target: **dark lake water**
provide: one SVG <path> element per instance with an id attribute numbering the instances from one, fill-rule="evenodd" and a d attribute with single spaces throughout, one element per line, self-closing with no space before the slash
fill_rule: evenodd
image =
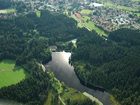
<path id="1" fill-rule="evenodd" d="M 5 100 L 0 100 L 0 105 L 24 105 L 13 101 Z"/>
<path id="2" fill-rule="evenodd" d="M 97 98 L 105 105 L 111 105 L 110 99 L 109 96 L 110 96 L 109 93 L 96 90 L 94 90 L 82 85 L 79 80 L 77 76 L 74 71 L 74 67 L 73 66 L 69 64 L 69 58 L 71 57 L 71 53 L 67 52 L 63 52 L 65 51 L 61 52 L 52 52 L 52 61 L 51 61 L 46 65 L 46 69 L 51 69 L 54 73 L 57 78 L 61 81 L 65 83 L 66 85 L 75 89 L 82 92 L 86 92 L 92 95 Z"/>

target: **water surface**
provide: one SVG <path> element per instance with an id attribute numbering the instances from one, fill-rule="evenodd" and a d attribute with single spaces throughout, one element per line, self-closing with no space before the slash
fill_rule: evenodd
<path id="1" fill-rule="evenodd" d="M 5 100 L 0 100 L 0 105 L 24 105 L 13 101 Z"/>
<path id="2" fill-rule="evenodd" d="M 51 61 L 46 65 L 46 69 L 51 69 L 54 73 L 57 78 L 61 81 L 63 82 L 70 87 L 74 88 L 75 89 L 82 92 L 86 92 L 92 95 L 97 98 L 105 105 L 111 105 L 110 99 L 109 96 L 110 96 L 109 93 L 105 92 L 97 91 L 99 90 L 94 90 L 82 85 L 79 80 L 77 76 L 74 71 L 74 67 L 73 66 L 69 64 L 69 58 L 71 57 L 71 53 L 67 52 L 63 52 L 65 51 L 61 52 L 52 52 L 52 61 Z"/>

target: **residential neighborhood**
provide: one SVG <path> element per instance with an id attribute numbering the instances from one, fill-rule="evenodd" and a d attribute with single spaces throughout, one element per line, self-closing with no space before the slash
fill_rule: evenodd
<path id="1" fill-rule="evenodd" d="M 119 6 L 115 7 L 115 5 L 110 4 L 110 6 L 109 6 L 106 4 L 99 2 L 97 1 L 99 0 L 13 0 L 13 2 L 17 2 L 22 6 L 27 8 L 24 8 L 23 13 L 27 14 L 27 12 L 34 12 L 42 10 L 48 10 L 52 12 L 55 12 L 67 15 L 67 16 L 72 17 L 75 15 L 77 19 L 79 19 L 83 17 L 88 17 L 88 21 L 91 21 L 95 25 L 105 31 L 110 32 L 114 30 L 116 30 L 120 28 L 127 28 L 128 26 L 135 29 L 140 29 L 140 23 L 138 22 L 140 18 L 139 13 L 139 11 L 136 11 L 136 13 L 129 11 L 125 10 L 120 6 L 120 8 L 118 8 Z M 6 18 L 5 14 L 4 14 L 0 12 L 0 17 L 2 17 Z M 132 5 L 136 7 L 137 7 L 140 5 L 137 2 Z M 13 16 L 13 14 L 11 15 L 8 14 L 9 17 Z M 130 5 L 130 4 L 131 3 L 127 4 Z M 16 15 L 15 12 L 14 15 Z M 85 14 L 84 12 L 85 10 Z M 131 11 L 131 8 L 130 9 Z"/>

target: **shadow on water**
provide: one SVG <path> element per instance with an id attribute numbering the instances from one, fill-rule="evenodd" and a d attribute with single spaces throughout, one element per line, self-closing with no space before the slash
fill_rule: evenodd
<path id="1" fill-rule="evenodd" d="M 109 93 L 97 90 L 94 90 L 87 87 L 81 84 L 80 81 L 74 71 L 74 67 L 73 66 L 69 64 L 69 58 L 71 57 L 71 53 L 67 52 L 63 52 L 65 51 L 61 52 L 52 52 L 52 61 L 51 61 L 47 64 L 46 65 L 46 70 L 49 69 L 51 69 L 59 80 L 63 82 L 70 87 L 74 88 L 79 91 L 84 92 L 86 92 L 92 95 L 97 98 L 105 105 L 111 105 L 110 99 L 110 95 Z"/>
<path id="2" fill-rule="evenodd" d="M 5 100 L 1 100 L 0 98 L 0 105 L 24 105 L 19 103 L 13 101 Z"/>

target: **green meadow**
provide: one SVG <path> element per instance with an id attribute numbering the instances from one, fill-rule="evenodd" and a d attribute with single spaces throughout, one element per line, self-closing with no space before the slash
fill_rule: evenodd
<path id="1" fill-rule="evenodd" d="M 83 9 L 79 12 L 82 14 L 88 15 L 92 14 L 92 10 L 87 9 Z"/>
<path id="2" fill-rule="evenodd" d="M 16 67 L 15 65 L 15 61 L 9 60 L 4 60 L 0 62 L 0 88 L 8 86 L 19 83 L 21 81 L 25 79 L 26 77 L 26 75 L 23 68 L 19 67 Z"/>
<path id="3" fill-rule="evenodd" d="M 100 35 L 103 36 L 101 35 L 106 36 L 107 36 L 107 35 L 106 31 L 105 33 L 104 30 L 101 29 L 95 25 L 96 24 L 89 19 L 91 18 L 87 16 L 83 16 L 81 17 L 83 18 L 79 19 L 74 15 L 71 16 L 71 17 L 76 20 L 78 24 L 76 25 L 80 28 L 85 28 L 89 30 L 90 31 L 94 31 Z"/>
<path id="4" fill-rule="evenodd" d="M 134 2 L 140 2 L 140 0 L 131 0 Z"/>
<path id="5" fill-rule="evenodd" d="M 37 17 L 41 17 L 41 11 L 37 10 L 36 11 L 36 15 Z"/>
<path id="6" fill-rule="evenodd" d="M 11 14 L 16 13 L 16 10 L 14 9 L 2 9 L 4 10 L 0 10 L 0 14 Z"/>
<path id="7" fill-rule="evenodd" d="M 105 7 L 111 8 L 115 8 L 121 10 L 127 11 L 130 12 L 134 12 L 139 10 L 136 8 L 129 7 L 121 5 L 117 5 L 110 2 L 106 2 L 105 4 L 104 2 Z"/>

